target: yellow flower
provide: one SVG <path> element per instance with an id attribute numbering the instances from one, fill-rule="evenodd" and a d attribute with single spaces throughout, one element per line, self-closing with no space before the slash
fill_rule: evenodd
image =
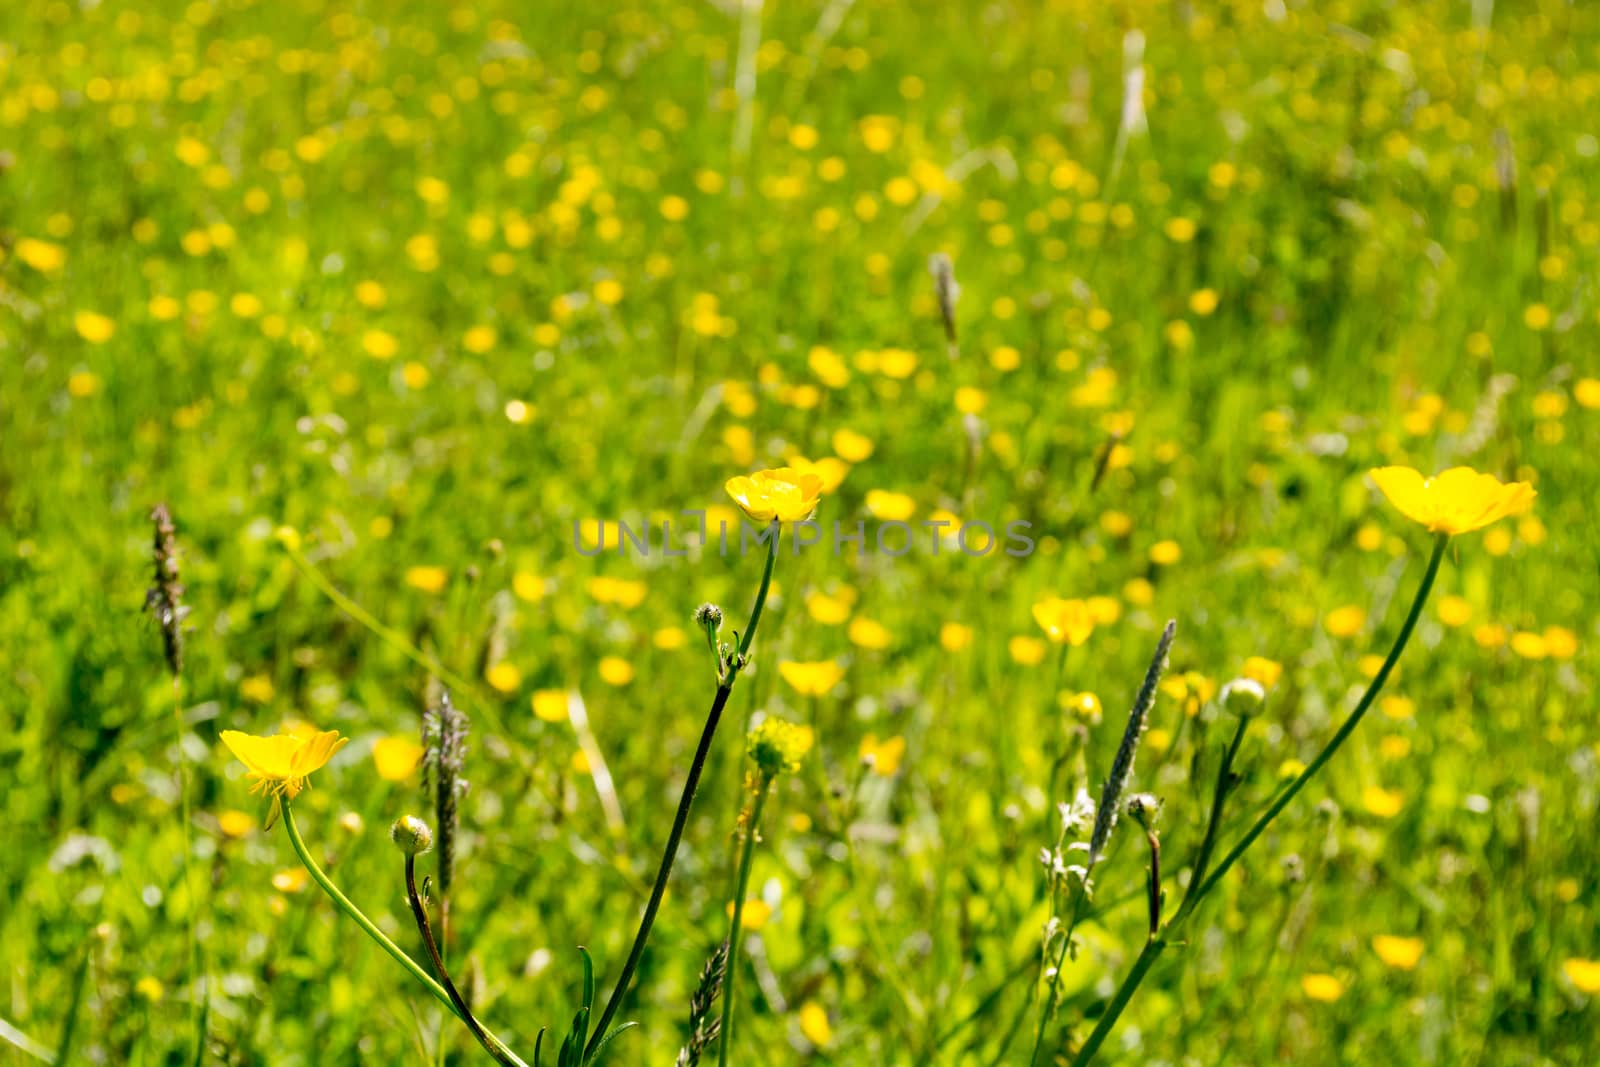
<path id="1" fill-rule="evenodd" d="M 1245 660 L 1242 672 L 1243 676 L 1259 683 L 1265 689 L 1271 689 L 1277 684 L 1283 669 L 1280 663 L 1258 656 L 1251 656 Z"/>
<path id="2" fill-rule="evenodd" d="M 1395 506 L 1408 517 L 1424 525 L 1431 531 L 1454 535 L 1479 529 L 1509 515 L 1521 514 L 1531 508 L 1536 492 L 1527 482 L 1502 483 L 1492 475 L 1479 473 L 1467 467 L 1452 468 L 1432 478 L 1425 478 L 1416 470 L 1400 467 L 1383 467 L 1369 472 L 1373 480 Z"/>
<path id="3" fill-rule="evenodd" d="M 811 1044 L 820 1047 L 826 1047 L 832 1043 L 834 1035 L 826 1009 L 814 1000 L 808 1000 L 801 1005 L 798 1014 L 799 1027 L 802 1034 Z"/>
<path id="4" fill-rule="evenodd" d="M 230 730 L 220 733 L 221 740 L 247 768 L 249 777 L 255 782 L 251 792 L 272 796 L 274 801 L 273 813 L 266 822 L 267 829 L 276 819 L 279 797 L 292 799 L 308 785 L 308 776 L 323 767 L 348 740 L 335 731 L 318 731 L 308 726 L 298 726 L 287 732 L 265 738 Z"/>
<path id="5" fill-rule="evenodd" d="M 421 763 L 425 749 L 409 737 L 399 736 L 385 736 L 374 743 L 372 754 L 379 776 L 387 781 L 404 781 L 412 775 Z"/>
<path id="6" fill-rule="evenodd" d="M 1033 616 L 1052 642 L 1059 644 L 1082 645 L 1093 632 L 1095 621 L 1085 601 L 1078 599 L 1066 599 L 1051 597 L 1035 604 L 1032 609 Z"/>
<path id="7" fill-rule="evenodd" d="M 912 518 L 916 510 L 916 502 L 910 495 L 886 490 L 873 489 L 866 492 L 865 503 L 868 511 L 877 519 L 888 522 L 903 522 Z"/>
<path id="8" fill-rule="evenodd" d="M 1008 642 L 1008 651 L 1012 659 L 1020 665 L 1033 666 L 1042 661 L 1048 649 L 1046 642 L 1026 635 L 1015 635 Z"/>
<path id="9" fill-rule="evenodd" d="M 815 735 L 811 727 L 798 725 L 779 718 L 768 716 L 747 735 L 747 749 L 749 756 L 764 777 L 770 779 L 784 773 L 792 774 L 798 771 L 804 757 L 814 745 Z"/>
<path id="10" fill-rule="evenodd" d="M 619 657 L 608 656 L 601 659 L 598 666 L 600 676 L 606 683 L 615 687 L 620 687 L 630 684 L 634 677 L 634 669 L 630 662 Z"/>
<path id="11" fill-rule="evenodd" d="M 800 473 L 789 467 L 772 470 L 763 470 L 749 476 L 737 476 L 726 482 L 726 491 L 750 518 L 758 523 L 804 521 L 814 513 L 822 490 L 823 480 L 815 473 Z"/>
<path id="12" fill-rule="evenodd" d="M 1363 806 L 1369 813 L 1381 818 L 1391 818 L 1399 814 L 1404 805 L 1404 794 L 1397 790 L 1391 790 L 1376 786 L 1368 786 L 1362 793 Z"/>
<path id="13" fill-rule="evenodd" d="M 741 913 L 740 926 L 742 930 L 758 931 L 765 927 L 772 917 L 772 907 L 759 897 L 745 900 Z M 731 919 L 734 909 L 734 903 L 730 900 L 725 909 L 727 914 Z"/>
<path id="14" fill-rule="evenodd" d="M 880 742 L 875 734 L 868 734 L 861 741 L 859 751 L 860 760 L 875 774 L 884 777 L 893 777 L 897 772 L 905 751 L 906 743 L 904 737 L 898 735 Z"/>
<path id="15" fill-rule="evenodd" d="M 404 576 L 406 584 L 425 593 L 438 593 L 445 588 L 449 576 L 444 567 L 430 565 L 421 565 L 408 568 Z"/>
<path id="16" fill-rule="evenodd" d="M 1341 998 L 1345 988 L 1343 983 L 1337 977 L 1327 974 L 1314 973 L 1302 976 L 1301 985 L 1306 996 L 1313 1000 L 1325 1003 L 1333 1003 Z"/>
<path id="17" fill-rule="evenodd" d="M 256 825 L 255 817 L 246 812 L 235 810 L 226 810 L 219 813 L 217 817 L 219 829 L 226 838 L 240 838 L 249 833 Z"/>
<path id="18" fill-rule="evenodd" d="M 1569 958 L 1562 963 L 1563 972 L 1576 988 L 1587 994 L 1600 994 L 1600 961 L 1577 958 Z"/>
<path id="19" fill-rule="evenodd" d="M 1330 634 L 1336 637 L 1350 637 L 1357 633 L 1365 623 L 1365 611 L 1357 605 L 1346 605 L 1331 611 L 1324 620 L 1325 627 Z"/>
<path id="20" fill-rule="evenodd" d="M 1372 940 L 1373 950 L 1386 965 L 1392 968 L 1409 971 L 1415 968 L 1424 950 L 1424 943 L 1420 938 L 1389 935 L 1377 935 Z"/>
<path id="21" fill-rule="evenodd" d="M 544 689 L 536 691 L 532 696 L 531 704 L 536 717 L 545 722 L 555 723 L 565 721 L 568 717 L 568 698 L 565 691 L 557 689 Z"/>
<path id="22" fill-rule="evenodd" d="M 940 632 L 940 645 L 946 652 L 958 652 L 969 646 L 973 638 L 973 631 L 971 627 L 953 621 L 942 624 Z"/>
<path id="23" fill-rule="evenodd" d="M 844 670 L 835 660 L 814 662 L 781 661 L 778 665 L 779 675 L 802 696 L 820 697 L 830 692 L 844 675 Z"/>
<path id="24" fill-rule="evenodd" d="M 156 977 L 147 975 L 139 979 L 135 984 L 135 991 L 141 998 L 150 1003 L 156 1003 L 164 999 L 165 991 L 163 983 Z"/>
<path id="25" fill-rule="evenodd" d="M 75 313 L 74 324 L 77 333 L 85 340 L 95 344 L 105 343 L 115 334 L 116 324 L 110 317 L 88 310 L 80 310 Z"/>
<path id="26" fill-rule="evenodd" d="M 850 641 L 860 647 L 872 650 L 881 650 L 888 647 L 892 640 L 891 632 L 881 623 L 866 617 L 858 617 L 849 624 L 847 635 Z"/>

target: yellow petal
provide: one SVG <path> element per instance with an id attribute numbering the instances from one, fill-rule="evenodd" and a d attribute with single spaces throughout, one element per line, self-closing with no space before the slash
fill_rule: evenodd
<path id="1" fill-rule="evenodd" d="M 220 737 L 223 742 L 233 753 L 254 775 L 271 778 L 285 778 L 291 775 L 292 761 L 299 742 L 291 735 L 277 735 L 270 737 L 261 737 L 230 730 L 221 732 Z"/>

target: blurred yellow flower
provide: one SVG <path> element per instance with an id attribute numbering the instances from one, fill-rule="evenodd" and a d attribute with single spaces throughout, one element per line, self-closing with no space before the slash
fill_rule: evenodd
<path id="1" fill-rule="evenodd" d="M 958 652 L 969 646 L 973 637 L 973 631 L 971 627 L 955 622 L 946 622 L 941 626 L 940 635 L 940 645 L 946 652 Z"/>
<path id="2" fill-rule="evenodd" d="M 815 512 L 822 489 L 822 479 L 815 474 L 802 474 L 790 467 L 758 471 L 751 476 L 737 476 L 726 482 L 726 491 L 750 519 L 759 523 L 804 521 Z"/>
<path id="3" fill-rule="evenodd" d="M 14 251 L 19 259 L 41 274 L 50 274 L 61 269 L 62 265 L 67 262 L 67 251 L 59 245 L 29 237 L 24 237 L 17 241 Z"/>
<path id="4" fill-rule="evenodd" d="M 420 765 L 425 751 L 423 746 L 410 737 L 393 735 L 380 738 L 374 743 L 372 754 L 379 777 L 387 781 L 403 781 L 409 778 Z"/>
<path id="5" fill-rule="evenodd" d="M 114 320 L 104 315 L 88 310 L 78 310 L 74 316 L 74 326 L 80 337 L 93 344 L 102 344 L 109 340 L 117 330 Z"/>
<path id="6" fill-rule="evenodd" d="M 834 1036 L 827 1010 L 814 1000 L 807 1000 L 801 1006 L 798 1012 L 798 1025 L 803 1037 L 813 1045 L 824 1048 L 832 1043 Z"/>
<path id="7" fill-rule="evenodd" d="M 830 692 L 844 676 L 844 670 L 835 660 L 813 662 L 779 661 L 778 668 L 780 676 L 802 696 L 820 697 Z"/>
<path id="8" fill-rule="evenodd" d="M 1416 966 L 1424 950 L 1424 943 L 1420 938 L 1391 935 L 1377 935 L 1372 940 L 1373 950 L 1387 966 L 1401 970 L 1411 970 Z"/>
<path id="9" fill-rule="evenodd" d="M 1321 973 L 1305 974 L 1301 981 L 1301 987 L 1306 996 L 1313 1000 L 1325 1003 L 1337 1002 L 1343 995 L 1345 990 L 1344 984 L 1335 976 Z"/>
<path id="10" fill-rule="evenodd" d="M 255 828 L 257 821 L 253 815 L 242 811 L 229 809 L 221 812 L 217 815 L 219 829 L 226 838 L 241 838 Z"/>
<path id="11" fill-rule="evenodd" d="M 1365 622 L 1365 610 L 1355 605 L 1346 605 L 1333 610 L 1324 618 L 1324 628 L 1335 637 L 1349 637 L 1359 632 Z"/>
<path id="12" fill-rule="evenodd" d="M 271 880 L 272 887 L 282 893 L 289 894 L 301 892 L 305 887 L 309 879 L 308 873 L 304 867 L 297 867 L 280 870 L 273 874 Z"/>
<path id="13" fill-rule="evenodd" d="M 805 602 L 807 610 L 812 619 L 825 625 L 840 625 L 848 619 L 851 611 L 851 603 L 844 598 L 821 593 L 814 593 L 807 597 Z"/>
<path id="14" fill-rule="evenodd" d="M 1492 475 L 1477 472 L 1465 467 L 1452 468 L 1432 478 L 1426 478 L 1417 470 L 1401 467 L 1385 467 L 1371 470 L 1369 475 L 1391 502 L 1405 515 L 1432 531 L 1455 535 L 1479 529 L 1505 516 L 1522 514 L 1531 508 L 1536 492 L 1528 482 L 1502 483 Z"/>
<path id="15" fill-rule="evenodd" d="M 1172 565 L 1181 559 L 1182 551 L 1180 546 L 1177 542 L 1169 540 L 1163 540 L 1152 545 L 1148 554 L 1151 562 L 1157 565 Z"/>
<path id="16" fill-rule="evenodd" d="M 1053 643 L 1079 646 L 1086 642 L 1094 629 L 1095 622 L 1085 601 L 1078 599 L 1066 599 L 1050 597 L 1033 605 L 1032 613 L 1035 620 Z"/>
<path id="17" fill-rule="evenodd" d="M 1280 663 L 1258 656 L 1251 656 L 1245 660 L 1242 669 L 1242 676 L 1257 682 L 1265 689 L 1271 689 L 1276 685 L 1284 669 Z"/>
<path id="18" fill-rule="evenodd" d="M 865 617 L 858 617 L 849 624 L 847 635 L 850 641 L 860 647 L 871 650 L 880 650 L 886 648 L 891 642 L 892 636 L 889 630 L 879 622 Z"/>
<path id="19" fill-rule="evenodd" d="M 150 975 L 142 976 L 135 984 L 134 989 L 139 997 L 149 1003 L 157 1003 L 165 998 L 165 988 L 160 979 Z"/>
<path id="20" fill-rule="evenodd" d="M 421 565 L 408 568 L 403 578 L 407 585 L 426 593 L 437 594 L 445 588 L 448 580 L 448 573 L 444 567 L 430 565 Z"/>
<path id="21" fill-rule="evenodd" d="M 489 666 L 485 673 L 486 680 L 491 687 L 498 692 L 504 694 L 514 693 L 520 688 L 522 680 L 521 671 L 513 664 L 502 661 Z"/>
<path id="22" fill-rule="evenodd" d="M 543 721 L 553 723 L 566 721 L 568 717 L 568 697 L 565 691 L 557 689 L 543 689 L 535 692 L 531 699 L 531 705 L 536 717 Z"/>
<path id="23" fill-rule="evenodd" d="M 1103 706 L 1097 695 L 1092 692 L 1085 691 L 1074 693 L 1063 693 L 1058 696 L 1058 703 L 1062 710 L 1075 715 L 1091 723 L 1098 723 L 1103 715 Z"/>
<path id="24" fill-rule="evenodd" d="M 1043 660 L 1048 649 L 1047 643 L 1040 639 L 1018 634 L 1008 641 L 1008 651 L 1013 661 L 1025 666 L 1035 665 Z"/>
<path id="25" fill-rule="evenodd" d="M 835 453 L 841 458 L 851 463 L 861 463 L 872 456 L 875 447 L 873 442 L 865 436 L 847 428 L 843 428 L 834 432 L 831 437 L 831 445 Z"/>
<path id="26" fill-rule="evenodd" d="M 869 733 L 862 739 L 859 749 L 859 758 L 873 774 L 884 777 L 892 777 L 897 773 L 905 752 L 906 744 L 904 737 L 897 735 L 882 741 L 874 734 Z"/>
<path id="27" fill-rule="evenodd" d="M 741 911 L 740 929 L 751 931 L 759 931 L 771 920 L 772 909 L 765 901 L 758 898 L 752 898 L 744 902 Z M 733 901 L 729 901 L 725 909 L 727 916 L 731 919 L 734 909 Z"/>
<path id="28" fill-rule="evenodd" d="M 603 681 L 610 685 L 617 687 L 625 686 L 633 680 L 635 673 L 633 666 L 627 660 L 613 656 L 602 657 L 598 665 L 599 673 Z"/>
<path id="29" fill-rule="evenodd" d="M 1576 988 L 1587 994 L 1600 994 L 1600 961 L 1580 958 L 1568 958 L 1562 964 L 1563 972 Z"/>
<path id="30" fill-rule="evenodd" d="M 1404 794 L 1398 790 L 1391 790 L 1376 786 L 1369 786 L 1363 790 L 1362 797 L 1363 806 L 1368 813 L 1381 818 L 1392 818 L 1400 813 L 1404 805 Z"/>
<path id="31" fill-rule="evenodd" d="M 868 511 L 877 519 L 887 522 L 903 522 L 910 519 L 916 512 L 916 502 L 911 496 L 901 493 L 876 489 L 867 491 L 865 502 Z"/>
<path id="32" fill-rule="evenodd" d="M 1455 595 L 1449 595 L 1441 598 L 1437 605 L 1436 610 L 1441 622 L 1448 626 L 1459 627 L 1471 619 L 1473 612 L 1471 604 L 1465 598 Z"/>

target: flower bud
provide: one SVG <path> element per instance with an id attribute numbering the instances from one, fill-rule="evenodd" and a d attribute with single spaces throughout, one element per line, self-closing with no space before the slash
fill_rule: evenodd
<path id="1" fill-rule="evenodd" d="M 699 606 L 694 613 L 694 620 L 697 625 L 703 627 L 709 626 L 714 630 L 720 629 L 723 619 L 722 611 L 719 607 L 708 602 Z"/>
<path id="2" fill-rule="evenodd" d="M 406 815 L 396 820 L 391 827 L 391 837 L 398 848 L 408 856 L 412 856 L 429 851 L 433 845 L 433 833 L 427 824 L 417 817 Z"/>
<path id="3" fill-rule="evenodd" d="M 1162 803 L 1158 797 L 1149 793 L 1136 793 L 1126 801 L 1126 813 L 1143 829 L 1149 832 L 1153 827 L 1161 809 Z"/>
<path id="4" fill-rule="evenodd" d="M 1265 690 L 1259 682 L 1246 678 L 1237 678 L 1223 685 L 1220 696 L 1222 705 L 1229 711 L 1242 717 L 1248 717 L 1256 714 L 1264 703 L 1266 696 Z"/>

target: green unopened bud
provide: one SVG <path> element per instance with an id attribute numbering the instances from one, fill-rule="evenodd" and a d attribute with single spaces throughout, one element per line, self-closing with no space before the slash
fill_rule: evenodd
<path id="1" fill-rule="evenodd" d="M 391 837 L 398 848 L 408 856 L 414 856 L 429 851 L 433 845 L 433 833 L 427 824 L 417 817 L 406 815 L 396 820 L 391 827 Z"/>
<path id="2" fill-rule="evenodd" d="M 1227 710 L 1242 717 L 1248 717 L 1257 713 L 1264 703 L 1266 696 L 1264 687 L 1256 680 L 1245 678 L 1237 678 L 1225 684 L 1221 691 L 1221 702 Z"/>
<path id="3" fill-rule="evenodd" d="M 1149 793 L 1136 793 L 1126 801 L 1126 810 L 1129 817 L 1148 833 L 1154 826 L 1160 811 L 1162 803 L 1158 797 Z"/>
<path id="4" fill-rule="evenodd" d="M 708 627 L 713 631 L 719 630 L 723 620 L 722 610 L 717 606 L 708 602 L 699 606 L 694 613 L 694 620 L 697 625 L 703 627 Z"/>

